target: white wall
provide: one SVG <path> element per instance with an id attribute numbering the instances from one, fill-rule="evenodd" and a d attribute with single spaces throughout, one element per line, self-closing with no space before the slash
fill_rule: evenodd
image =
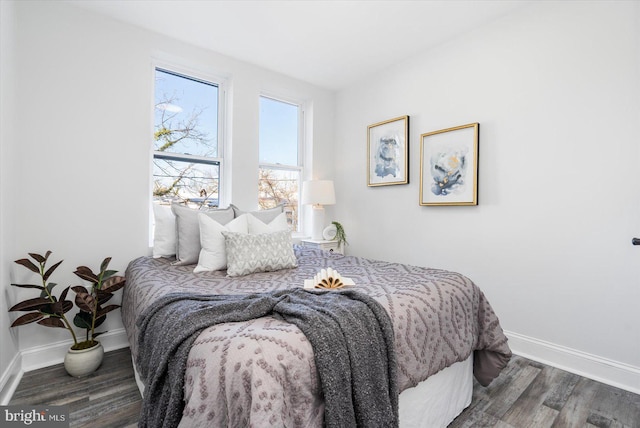
<path id="1" fill-rule="evenodd" d="M 542 2 L 463 35 L 338 93 L 336 111 L 336 214 L 348 233 L 350 254 L 459 271 L 473 279 L 487 294 L 517 350 L 559 365 L 569 354 L 622 369 L 632 380 L 606 379 L 610 382 L 640 391 L 640 247 L 631 246 L 631 237 L 640 235 L 640 191 L 638 122 L 640 110 L 639 4 L 635 2 Z M 480 122 L 480 158 L 479 207 L 419 207 L 420 134 L 473 122 Z M 410 115 L 410 185 L 367 188 L 366 184 L 366 137 L 367 125 L 406 114 Z"/>
<path id="2" fill-rule="evenodd" d="M 0 5 L 0 153 L 0 333 L 0 398 L 0 404 L 4 404 L 6 398 L 4 391 L 10 389 L 15 380 L 20 368 L 20 364 L 17 343 L 17 336 L 10 331 L 11 320 L 7 311 L 12 305 L 11 301 L 14 295 L 14 291 L 11 286 L 10 269 L 14 246 L 14 231 L 13 227 L 15 219 L 14 213 L 15 195 L 13 190 L 15 185 L 14 177 L 15 171 L 13 164 L 13 142 L 16 136 L 14 124 L 14 110 L 13 106 L 15 77 L 14 60 L 15 25 L 16 17 L 14 3 L 2 1 Z"/>
<path id="3" fill-rule="evenodd" d="M 176 61 L 187 67 L 226 76 L 229 82 L 228 132 L 233 149 L 226 161 L 233 178 L 231 193 L 227 200 L 247 210 L 257 207 L 257 165 L 258 96 L 261 90 L 310 103 L 314 115 L 312 137 L 314 162 L 309 171 L 321 178 L 332 175 L 332 147 L 325 145 L 333 137 L 333 93 L 290 78 L 108 19 L 69 5 L 45 1 L 16 3 L 18 27 L 16 43 L 17 74 L 16 131 L 10 146 L 15 155 L 9 160 L 14 167 L 13 183 L 16 187 L 15 245 L 3 260 L 26 256 L 27 252 L 53 251 L 52 259 L 65 261 L 51 280 L 66 285 L 80 282 L 72 273 L 76 266 L 83 264 L 96 268 L 104 257 L 113 256 L 111 267 L 124 271 L 130 260 L 148 253 L 148 234 L 153 91 L 153 59 Z M 67 331 L 30 325 L 19 328 L 21 352 L 38 358 L 40 346 L 48 346 L 68 338 Z M 118 313 L 107 320 L 106 329 L 116 330 L 122 327 Z M 59 351 L 47 363 L 61 362 L 62 355 Z M 17 266 L 16 275 L 25 270 Z"/>

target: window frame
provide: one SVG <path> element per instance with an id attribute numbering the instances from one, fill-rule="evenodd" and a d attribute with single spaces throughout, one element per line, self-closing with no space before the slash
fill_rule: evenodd
<path id="1" fill-rule="evenodd" d="M 285 171 L 298 171 L 298 203 L 297 210 L 298 214 L 297 235 L 302 233 L 304 223 L 304 219 L 302 215 L 301 193 L 301 189 L 306 167 L 305 162 L 305 149 L 306 145 L 305 141 L 306 131 L 306 103 L 298 99 L 273 94 L 265 91 L 261 91 L 258 96 L 259 104 L 261 98 L 265 98 L 276 101 L 292 105 L 297 107 L 298 111 L 297 119 L 298 123 L 297 148 L 297 165 L 288 165 L 277 163 L 263 163 L 258 159 L 258 172 L 262 169 L 267 169 Z M 258 157 L 259 159 L 260 144 L 259 123 L 258 130 Z"/>
<path id="2" fill-rule="evenodd" d="M 160 159 L 194 163 L 206 165 L 214 165 L 218 167 L 218 206 L 222 206 L 226 201 L 228 185 L 228 178 L 225 171 L 226 167 L 224 159 L 227 150 L 226 131 L 226 88 L 227 84 L 226 79 L 194 67 L 187 67 L 172 63 L 157 60 L 152 62 L 152 99 L 151 120 L 150 193 L 150 199 L 152 204 L 154 199 L 153 192 L 154 177 L 153 179 L 154 159 Z M 203 83 L 216 86 L 218 90 L 217 107 L 217 157 L 211 157 L 194 155 L 172 152 L 156 151 L 153 141 L 153 137 L 155 130 L 155 114 L 156 80 L 157 71 L 159 71 Z"/>

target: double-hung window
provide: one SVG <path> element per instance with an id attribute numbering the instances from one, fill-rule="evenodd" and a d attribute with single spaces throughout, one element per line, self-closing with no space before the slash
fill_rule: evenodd
<path id="1" fill-rule="evenodd" d="M 155 75 L 154 149 L 153 154 L 153 200 L 162 202 L 179 201 L 194 205 L 219 206 L 221 184 L 222 151 L 220 97 L 220 88 L 218 83 L 156 67 Z"/>
<path id="2" fill-rule="evenodd" d="M 303 109 L 297 104 L 265 96 L 260 96 L 259 138 L 259 171 L 258 198 L 260 207 L 265 209 L 283 205 L 290 225 L 293 231 L 300 231 L 299 218 L 299 208 L 301 181 L 303 174 L 303 155 L 302 151 L 303 119 Z"/>

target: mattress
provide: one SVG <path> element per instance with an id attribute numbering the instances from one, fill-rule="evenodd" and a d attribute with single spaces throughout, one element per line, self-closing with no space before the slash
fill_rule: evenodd
<path id="1" fill-rule="evenodd" d="M 169 260 L 144 257 L 131 262 L 126 272 L 127 284 L 123 297 L 122 313 L 134 360 L 137 356 L 137 318 L 153 301 L 166 294 L 177 291 L 204 294 L 248 294 L 301 286 L 322 268 L 330 267 L 353 279 L 358 289 L 374 298 L 388 313 L 393 323 L 398 370 L 398 385 L 403 403 L 409 397 L 408 406 L 401 404 L 401 425 L 411 419 L 403 409 L 413 408 L 412 393 L 431 377 L 456 370 L 443 370 L 460 362 L 473 363 L 475 375 L 485 385 L 506 365 L 511 354 L 495 313 L 479 288 L 469 278 L 454 272 L 371 260 L 302 247 L 295 247 L 298 268 L 229 278 L 224 271 L 193 274 L 193 266 L 173 266 Z M 264 317 L 250 322 L 232 323 L 212 326 L 201 333 L 191 350 L 185 375 L 185 405 L 181 426 L 269 426 L 275 424 L 298 426 L 322 426 L 323 404 L 313 359 L 313 351 L 301 332 L 294 326 L 278 319 Z M 455 416 L 470 400 L 470 380 L 468 375 L 455 383 L 453 396 L 460 402 L 451 413 Z M 436 383 L 436 398 L 445 396 L 441 385 Z M 442 419 L 447 424 L 452 419 L 450 414 Z M 436 423 L 419 426 L 440 426 Z M 415 420 L 426 421 L 422 415 Z M 455 388 L 466 382 L 456 393 Z"/>

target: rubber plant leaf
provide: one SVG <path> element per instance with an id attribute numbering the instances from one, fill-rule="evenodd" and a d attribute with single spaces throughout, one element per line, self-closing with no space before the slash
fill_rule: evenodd
<path id="1" fill-rule="evenodd" d="M 39 254 L 35 253 L 28 253 L 29 255 L 30 256 L 39 263 L 44 263 L 46 262 L 46 258 Z"/>
<path id="2" fill-rule="evenodd" d="M 97 328 L 101 325 L 106 321 L 106 315 L 99 318 L 96 318 L 94 327 Z M 94 334 L 95 336 L 95 333 Z"/>
<path id="3" fill-rule="evenodd" d="M 38 321 L 44 317 L 44 315 L 39 312 L 32 312 L 21 316 L 14 321 L 11 326 L 12 327 L 23 325 Z"/>
<path id="4" fill-rule="evenodd" d="M 67 312 L 73 308 L 73 303 L 70 301 L 60 301 L 51 305 L 53 313 L 58 314 L 56 315 L 61 315 Z"/>
<path id="5" fill-rule="evenodd" d="M 44 282 L 45 280 L 46 282 L 51 275 L 63 261 L 62 260 L 52 266 L 48 269 L 47 270 L 44 275 L 43 278 Z"/>
<path id="6" fill-rule="evenodd" d="M 78 286 L 74 286 L 70 288 L 76 293 L 84 293 L 88 294 L 89 293 L 87 289 L 83 286 L 79 285 Z"/>
<path id="7" fill-rule="evenodd" d="M 104 259 L 100 267 L 100 272 L 104 272 L 107 268 L 111 260 L 111 257 L 108 257 Z"/>
<path id="8" fill-rule="evenodd" d="M 119 306 L 121 305 L 108 305 L 107 307 L 101 308 L 97 311 L 96 316 L 98 318 L 105 316 L 108 313 L 121 307 Z"/>
<path id="9" fill-rule="evenodd" d="M 85 329 L 91 329 L 92 317 L 91 313 L 87 312 L 79 311 L 75 316 L 73 321 L 74 325 L 80 328 Z"/>
<path id="10" fill-rule="evenodd" d="M 66 299 L 68 292 L 70 288 L 69 285 L 68 287 L 64 289 L 60 296 L 59 301 L 66 301 Z"/>
<path id="11" fill-rule="evenodd" d="M 98 278 L 88 267 L 84 266 L 79 266 L 75 272 L 73 273 L 75 274 L 81 278 L 93 283 L 97 283 L 99 280 Z"/>
<path id="12" fill-rule="evenodd" d="M 103 282 L 108 279 L 109 279 L 119 271 L 115 270 L 107 270 L 103 272 L 102 278 Z"/>
<path id="13" fill-rule="evenodd" d="M 44 290 L 44 287 L 39 285 L 29 284 L 12 284 L 10 285 L 22 288 L 34 288 L 42 290 Z"/>
<path id="14" fill-rule="evenodd" d="M 101 305 L 105 303 L 110 300 L 113 296 L 113 294 L 102 290 L 97 290 L 98 305 Z"/>
<path id="15" fill-rule="evenodd" d="M 103 287 L 102 290 L 107 292 L 112 293 L 124 287 L 126 280 L 124 277 L 120 276 L 115 276 L 110 278 L 103 283 Z"/>
<path id="16" fill-rule="evenodd" d="M 58 318 L 54 317 L 49 317 L 38 321 L 38 324 L 49 327 L 66 328 L 65 324 Z"/>
<path id="17" fill-rule="evenodd" d="M 35 273 L 40 274 L 40 270 L 39 269 L 34 263 L 29 260 L 25 258 L 26 259 L 20 259 L 15 261 L 15 263 L 19 264 L 27 268 Z"/>
<path id="18" fill-rule="evenodd" d="M 34 299 L 29 299 L 19 303 L 10 308 L 9 311 L 24 311 L 39 310 L 45 307 L 51 303 L 49 299 L 39 298 L 32 298 Z"/>
<path id="19" fill-rule="evenodd" d="M 87 293 L 78 293 L 76 295 L 75 302 L 78 307 L 82 310 L 87 312 L 91 312 L 93 313 L 96 307 L 96 302 L 93 296 Z"/>

